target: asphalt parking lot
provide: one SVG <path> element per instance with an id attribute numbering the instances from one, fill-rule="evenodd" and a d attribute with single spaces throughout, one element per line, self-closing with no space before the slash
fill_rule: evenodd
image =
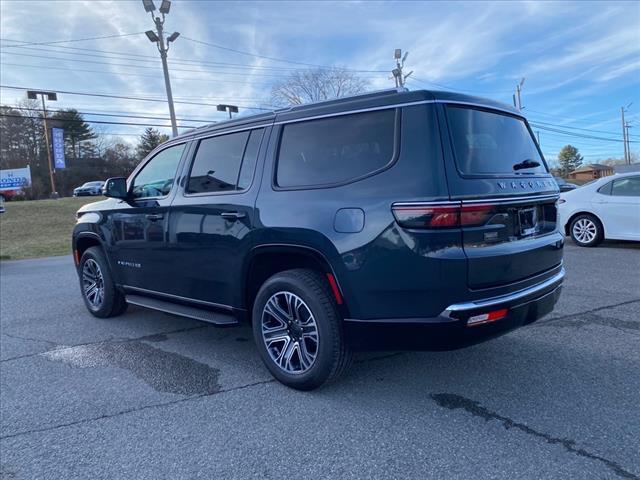
<path id="1" fill-rule="evenodd" d="M 312 393 L 295 392 L 273 381 L 259 359 L 247 327 L 221 329 L 198 322 L 135 308 L 117 319 L 97 320 L 85 312 L 70 256 L 2 263 L 0 269 L 1 362 L 0 367 L 0 479 L 142 478 L 640 478 L 640 245 L 609 242 L 597 249 L 580 249 L 568 243 L 565 256 L 568 276 L 560 303 L 552 314 L 537 323 L 490 342 L 455 352 L 370 353 L 357 355 L 357 363 L 340 382 Z"/>

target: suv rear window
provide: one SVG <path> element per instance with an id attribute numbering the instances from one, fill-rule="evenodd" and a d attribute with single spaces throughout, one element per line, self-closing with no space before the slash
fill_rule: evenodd
<path id="1" fill-rule="evenodd" d="M 483 174 L 546 173 L 545 165 L 528 128 L 523 120 L 511 115 L 487 111 L 465 106 L 447 105 L 447 115 L 453 143 L 458 170 L 464 174 Z M 539 166 L 517 169 L 513 167 L 527 160 L 532 166 L 535 161 Z"/>
<path id="2" fill-rule="evenodd" d="M 279 151 L 276 178 L 276 184 L 281 187 L 321 186 L 342 183 L 357 179 L 381 169 L 388 165 L 394 159 L 395 143 L 395 109 L 382 110 L 286 124 L 283 128 Z"/>

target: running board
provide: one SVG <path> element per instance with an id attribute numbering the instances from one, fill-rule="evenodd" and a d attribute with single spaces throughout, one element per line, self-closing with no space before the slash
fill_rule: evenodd
<path id="1" fill-rule="evenodd" d="M 239 324 L 238 320 L 232 315 L 174 303 L 154 298 L 132 294 L 127 294 L 126 299 L 127 303 L 171 314 L 190 318 L 215 324 L 221 326 L 230 326 Z"/>

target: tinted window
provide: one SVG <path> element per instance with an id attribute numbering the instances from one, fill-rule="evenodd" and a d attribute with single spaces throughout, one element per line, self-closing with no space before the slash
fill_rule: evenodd
<path id="1" fill-rule="evenodd" d="M 354 114 L 284 125 L 280 146 L 276 179 L 278 186 L 285 187 L 312 186 L 339 183 L 355 179 L 380 169 L 392 161 L 394 153 L 395 133 L 395 109 L 358 114 Z"/>
<path id="2" fill-rule="evenodd" d="M 133 180 L 132 193 L 133 198 L 163 197 L 169 194 L 173 184 L 178 164 L 184 150 L 185 144 L 170 147 L 163 150 L 153 157 L 142 169 Z"/>
<path id="3" fill-rule="evenodd" d="M 599 188 L 598 189 L 597 191 L 602 194 L 607 195 L 611 195 L 611 190 L 613 182 L 609 182 Z"/>
<path id="4" fill-rule="evenodd" d="M 613 180 L 613 187 L 612 185 L 611 195 L 616 196 L 625 196 L 640 197 L 640 177 L 628 177 L 624 178 Z"/>
<path id="5" fill-rule="evenodd" d="M 545 166 L 534 141 L 524 121 L 516 117 L 504 114 L 495 113 L 471 108 L 447 105 L 447 113 L 458 169 L 465 174 L 493 174 L 536 173 L 546 172 Z M 514 169 L 515 165 L 520 164 L 527 159 L 532 166 L 535 161 L 540 165 L 534 167 Z"/>
<path id="6" fill-rule="evenodd" d="M 194 193 L 231 191 L 236 189 L 242 159 L 250 132 L 244 131 L 237 133 L 224 135 L 202 140 L 199 144 L 187 187 L 187 193 Z"/>
<path id="7" fill-rule="evenodd" d="M 265 129 L 258 129 L 251 132 L 248 142 L 246 146 L 238 182 L 238 189 L 247 189 L 251 184 L 255 169 L 258 156 L 258 153 L 264 130 Z"/>

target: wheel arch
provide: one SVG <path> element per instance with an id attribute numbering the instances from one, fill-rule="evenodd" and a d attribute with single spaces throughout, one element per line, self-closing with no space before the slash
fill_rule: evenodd
<path id="1" fill-rule="evenodd" d="M 243 270 L 242 283 L 242 303 L 247 310 L 249 320 L 251 317 L 251 313 L 256 295 L 262 284 L 270 277 L 280 272 L 297 268 L 306 268 L 321 272 L 325 277 L 331 288 L 341 313 L 344 317 L 348 316 L 348 308 L 336 272 L 327 257 L 320 251 L 308 246 L 288 244 L 259 245 L 252 250 Z"/>
<path id="2" fill-rule="evenodd" d="M 100 248 L 104 251 L 103 245 L 101 240 L 98 234 L 91 232 L 80 232 L 74 240 L 73 246 L 74 261 L 77 267 L 83 254 L 87 249 L 91 247 L 96 246 Z"/>

